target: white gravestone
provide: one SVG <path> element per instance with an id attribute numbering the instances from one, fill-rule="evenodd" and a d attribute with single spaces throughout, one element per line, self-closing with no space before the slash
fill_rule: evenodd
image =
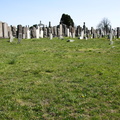
<path id="1" fill-rule="evenodd" d="M 54 39 L 53 38 L 52 33 L 50 33 L 50 40 Z"/>

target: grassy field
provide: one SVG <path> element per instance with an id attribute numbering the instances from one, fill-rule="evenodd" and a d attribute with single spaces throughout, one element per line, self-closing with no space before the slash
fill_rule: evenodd
<path id="1" fill-rule="evenodd" d="M 109 41 L 106 39 L 101 39 L 81 40 L 75 39 L 75 43 L 67 42 L 67 38 L 60 40 L 57 37 L 52 40 L 46 39 L 38 39 L 22 40 L 20 44 L 17 44 L 17 40 L 11 43 L 6 39 L 0 39 L 0 120 L 120 120 L 120 40 L 114 40 L 114 45 L 109 45 Z"/>

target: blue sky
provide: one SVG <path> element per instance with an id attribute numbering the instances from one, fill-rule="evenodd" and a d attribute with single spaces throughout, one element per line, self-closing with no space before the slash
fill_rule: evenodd
<path id="1" fill-rule="evenodd" d="M 48 25 L 49 21 L 51 21 L 52 26 L 58 25 L 61 17 L 63 13 L 68 14 L 70 15 L 76 25 L 78 25 L 83 26 L 83 22 L 85 22 L 87 27 L 90 29 L 92 27 L 96 28 L 96 27 L 98 24 L 104 17 L 109 19 L 111 23 L 113 28 L 120 27 L 120 0 L 0 0 L 0 21 L 8 23 L 8 25 L 12 25 L 16 26 L 19 24 L 24 25 L 22 26 L 38 24 L 40 20 L 45 24 Z"/>

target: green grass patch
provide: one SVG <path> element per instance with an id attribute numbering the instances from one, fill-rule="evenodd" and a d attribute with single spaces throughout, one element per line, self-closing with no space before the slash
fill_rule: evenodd
<path id="1" fill-rule="evenodd" d="M 17 44 L 16 38 L 13 43 L 7 42 L 7 39 L 0 39 L 0 120 L 39 120 L 78 120 L 80 119 L 85 120 L 89 119 L 94 120 L 119 120 L 120 116 L 120 51 L 120 39 L 114 41 L 114 45 L 109 45 L 109 41 L 106 39 L 92 39 L 84 40 L 74 39 L 75 41 L 71 43 L 67 42 L 67 38 L 60 40 L 57 38 L 50 40 L 46 38 L 38 39 L 22 40 L 20 44 Z"/>

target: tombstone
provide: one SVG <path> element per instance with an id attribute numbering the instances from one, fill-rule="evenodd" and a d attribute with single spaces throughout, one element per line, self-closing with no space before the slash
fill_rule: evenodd
<path id="1" fill-rule="evenodd" d="M 69 37 L 69 28 L 67 28 L 67 37 Z"/>
<path id="2" fill-rule="evenodd" d="M 57 28 L 57 34 L 59 38 L 60 36 L 60 28 Z"/>
<path id="3" fill-rule="evenodd" d="M 22 39 L 22 33 L 19 33 L 18 36 L 18 43 L 20 43 Z"/>
<path id="4" fill-rule="evenodd" d="M 110 36 L 110 45 L 113 45 L 113 39 L 112 41 L 113 35 L 113 33 L 111 29 Z"/>
<path id="5" fill-rule="evenodd" d="M 22 32 L 22 25 L 18 25 L 17 28 L 17 38 L 19 37 L 19 33 L 21 36 Z"/>
<path id="6" fill-rule="evenodd" d="M 46 36 L 47 38 L 47 28 L 45 26 L 43 34 L 45 38 Z"/>
<path id="7" fill-rule="evenodd" d="M 67 40 L 67 42 L 74 42 L 76 40 L 72 40 L 71 39 Z"/>
<path id="8" fill-rule="evenodd" d="M 12 26 L 8 26 L 8 35 L 9 39 L 11 34 L 12 34 L 11 27 Z"/>
<path id="9" fill-rule="evenodd" d="M 40 34 L 39 27 L 38 25 L 38 28 L 36 30 L 36 38 L 39 39 Z"/>
<path id="10" fill-rule="evenodd" d="M 10 42 L 13 42 L 14 36 L 13 38 L 12 34 L 10 34 Z"/>
<path id="11" fill-rule="evenodd" d="M 3 38 L 3 31 L 2 22 L 0 20 L 0 38 Z"/>
<path id="12" fill-rule="evenodd" d="M 30 39 L 30 31 L 28 27 L 27 32 L 27 39 Z"/>
<path id="13" fill-rule="evenodd" d="M 60 31 L 60 36 L 62 36 L 62 24 L 59 25 Z"/>
<path id="14" fill-rule="evenodd" d="M 31 34 L 31 38 L 36 38 L 36 28 L 34 27 L 32 27 Z"/>
<path id="15" fill-rule="evenodd" d="M 82 30 L 81 35 L 79 38 L 80 39 L 84 39 L 84 30 L 83 32 Z"/>
<path id="16" fill-rule="evenodd" d="M 41 28 L 40 33 L 40 38 L 43 38 L 43 30 Z"/>
<path id="17" fill-rule="evenodd" d="M 117 38 L 120 38 L 120 27 L 117 27 Z"/>
<path id="18" fill-rule="evenodd" d="M 53 38 L 53 36 L 51 32 L 50 34 L 50 40 L 54 39 Z"/>
<path id="19" fill-rule="evenodd" d="M 16 37 L 16 27 L 15 26 L 11 26 L 12 30 L 12 33 L 13 37 Z"/>
<path id="20" fill-rule="evenodd" d="M 69 33 L 69 37 L 72 37 L 72 35 L 70 31 Z"/>
<path id="21" fill-rule="evenodd" d="M 84 34 L 86 34 L 86 30 L 85 21 L 83 24 L 83 28 Z"/>
<path id="22" fill-rule="evenodd" d="M 73 27 L 71 28 L 72 38 L 75 38 L 75 28 Z"/>
<path id="23" fill-rule="evenodd" d="M 2 23 L 3 31 L 3 37 L 5 38 L 9 38 L 8 35 L 8 24 L 6 23 Z"/>
<path id="24" fill-rule="evenodd" d="M 23 39 L 26 39 L 27 27 L 22 27 L 22 29 Z"/>
<path id="25" fill-rule="evenodd" d="M 57 26 L 54 26 L 53 29 L 53 36 L 56 37 L 57 37 Z"/>

